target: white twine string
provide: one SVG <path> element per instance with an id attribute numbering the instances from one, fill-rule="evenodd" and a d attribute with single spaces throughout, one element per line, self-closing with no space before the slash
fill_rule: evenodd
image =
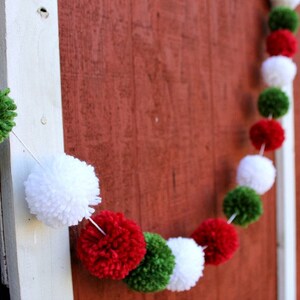
<path id="1" fill-rule="evenodd" d="M 105 236 L 106 236 L 106 234 L 96 222 L 93 221 L 95 220 L 92 220 L 89 216 L 88 220 Z"/>
<path id="2" fill-rule="evenodd" d="M 259 155 L 262 156 L 264 155 L 265 147 L 266 145 L 264 144 L 266 143 L 262 144 L 259 152 Z"/>
<path id="3" fill-rule="evenodd" d="M 239 213 L 235 213 L 228 219 L 227 224 L 231 224 L 235 218 L 238 214 Z"/>
<path id="4" fill-rule="evenodd" d="M 11 131 L 13 134 L 17 139 L 23 146 L 26 150 L 37 163 L 44 169 L 45 169 L 43 165 L 41 163 L 28 147 L 26 145 L 18 136 L 13 130 Z M 105 236 L 106 236 L 106 233 L 102 230 L 100 226 L 99 226 L 90 218 L 87 219 Z"/>
<path id="5" fill-rule="evenodd" d="M 37 163 L 44 169 L 43 165 L 41 163 L 37 158 L 26 145 L 17 135 L 13 130 L 11 131 L 13 134 L 17 139 L 23 146 L 26 150 Z"/>

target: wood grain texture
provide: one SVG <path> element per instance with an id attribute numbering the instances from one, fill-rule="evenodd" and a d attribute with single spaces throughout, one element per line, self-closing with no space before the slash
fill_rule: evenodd
<path id="1" fill-rule="evenodd" d="M 294 59 L 295 62 L 298 66 L 298 73 L 294 82 L 294 98 L 295 120 L 295 144 L 296 152 L 295 150 L 296 166 L 296 196 L 297 202 L 296 200 L 297 207 L 296 211 L 297 221 L 297 288 L 298 286 L 297 293 L 297 299 L 300 299 L 300 278 L 299 274 L 300 270 L 300 243 L 298 242 L 300 239 L 300 205 L 299 201 L 300 197 L 300 187 L 299 189 L 300 181 L 300 105 L 299 101 L 300 97 L 300 77 L 299 73 L 300 59 L 300 55 L 299 50 Z M 300 36 L 298 31 L 297 37 L 298 45 L 300 45 Z M 300 13 L 300 8 L 298 8 L 296 12 Z"/>
<path id="2" fill-rule="evenodd" d="M 264 55 L 265 24 L 268 10 L 267 4 L 259 0 L 249 2 L 239 1 L 152 0 L 96 1 L 78 0 L 74 2 L 59 0 L 61 59 L 65 146 L 68 152 L 95 165 L 101 181 L 103 203 L 97 209 L 109 209 L 122 212 L 139 223 L 144 231 L 153 231 L 161 234 L 166 238 L 174 236 L 189 236 L 199 223 L 208 217 L 222 217 L 222 203 L 224 195 L 235 186 L 236 167 L 241 157 L 254 151 L 248 139 L 248 129 L 259 117 L 256 111 L 256 99 L 262 87 L 259 71 Z M 192 291 L 181 293 L 166 292 L 144 295 L 129 291 L 123 282 L 100 281 L 92 277 L 82 267 L 75 256 L 74 248 L 80 228 L 71 230 L 71 240 L 73 256 L 73 278 L 75 299 L 162 299 L 166 300 L 185 299 L 229 300 L 236 299 L 276 299 L 276 250 L 275 201 L 274 190 L 264 196 L 265 213 L 259 222 L 239 231 L 241 248 L 231 261 L 220 267 L 206 267 L 204 276 Z"/>

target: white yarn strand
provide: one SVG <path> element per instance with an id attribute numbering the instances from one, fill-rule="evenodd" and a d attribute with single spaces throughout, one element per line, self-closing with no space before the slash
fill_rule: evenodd
<path id="1" fill-rule="evenodd" d="M 93 219 L 89 217 L 90 218 L 86 218 L 101 232 L 104 236 L 106 236 L 106 234 L 102 229 Z"/>
<path id="2" fill-rule="evenodd" d="M 238 214 L 239 213 L 235 213 L 228 219 L 227 224 L 231 224 Z"/>

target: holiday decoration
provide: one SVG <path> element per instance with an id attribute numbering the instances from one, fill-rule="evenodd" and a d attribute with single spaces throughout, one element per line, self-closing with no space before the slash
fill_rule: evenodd
<path id="1" fill-rule="evenodd" d="M 285 6 L 289 7 L 293 9 L 297 7 L 300 3 L 300 0 L 271 0 L 271 1 L 274 7 L 275 6 Z"/>
<path id="2" fill-rule="evenodd" d="M 202 247 L 197 245 L 193 239 L 187 238 L 177 237 L 179 238 L 170 238 L 167 242 L 167 244 L 170 248 L 175 258 L 175 267 L 167 287 L 168 290 L 175 291 L 179 292 L 188 290 L 194 286 L 195 286 L 200 277 L 203 275 L 204 263 L 204 252 Z"/>
<path id="3" fill-rule="evenodd" d="M 160 235 L 152 233 L 144 233 L 147 246 L 147 251 L 145 256 L 143 260 L 139 266 L 134 270 L 129 273 L 129 274 L 124 280 L 130 288 L 136 291 L 143 292 L 156 292 L 165 289 L 169 282 L 175 266 L 175 258 L 170 248 L 168 247 L 166 242 Z"/>
<path id="4" fill-rule="evenodd" d="M 269 120 L 263 119 L 254 124 L 250 129 L 250 133 L 249 131 L 251 141 L 255 148 L 259 150 L 263 147 L 265 151 L 270 151 L 278 149 L 284 141 L 285 137 L 284 130 L 279 122 L 273 120 Z"/>
<path id="5" fill-rule="evenodd" d="M 248 187 L 243 186 L 239 186 L 233 190 L 228 193 L 225 197 L 223 204 L 223 209 L 224 213 L 228 219 L 233 215 L 236 217 L 233 219 L 233 223 L 238 225 L 245 226 L 253 222 L 257 221 L 262 214 L 263 210 L 261 200 L 257 193 L 252 189 Z"/>
<path id="6" fill-rule="evenodd" d="M 290 57 L 294 56 L 297 50 L 297 41 L 295 37 L 289 30 L 284 29 L 282 30 L 273 31 L 267 38 L 266 43 L 266 48 L 268 53 L 272 56 L 282 55 L 285 56 Z"/>
<path id="7" fill-rule="evenodd" d="M 237 170 L 237 181 L 238 185 L 242 186 L 246 186 L 251 188 L 259 194 L 263 194 L 269 190 L 273 186 L 275 179 L 276 174 L 276 170 L 274 166 L 273 167 L 273 162 L 269 159 L 260 155 L 248 155 L 241 160 Z"/>
<path id="8" fill-rule="evenodd" d="M 225 262 L 230 259 L 238 248 L 239 245 L 238 238 L 235 228 L 224 220 L 220 219 L 208 219 L 200 224 L 200 226 L 193 232 L 191 237 L 195 240 L 197 244 L 203 247 L 206 247 L 204 251 L 205 253 L 205 263 L 207 264 L 218 265 Z"/>
<path id="9" fill-rule="evenodd" d="M 297 68 L 293 61 L 289 58 L 284 56 L 279 55 L 270 57 L 263 62 L 262 67 L 262 76 L 264 81 L 268 86 L 283 87 L 291 84 L 295 77 L 297 70 Z"/>
<path id="10" fill-rule="evenodd" d="M 1 91 L 0 92 L 0 143 L 9 136 L 9 134 L 15 125 L 14 118 L 18 115 L 15 111 L 17 108 L 13 100 L 8 95 L 11 89 L 7 88 Z"/>
<path id="11" fill-rule="evenodd" d="M 269 16 L 269 22 L 268 22 L 270 30 L 273 31 L 281 29 L 287 29 L 291 31 L 292 32 L 296 32 L 298 28 L 299 24 L 299 19 L 298 15 L 295 11 L 288 7 L 282 6 L 278 6 L 273 8 Z"/>
<path id="12" fill-rule="evenodd" d="M 275 87 L 271 87 L 264 90 L 260 95 L 258 101 L 258 109 L 261 115 L 265 117 L 279 118 L 283 116 L 288 112 L 289 106 L 289 100 L 287 95 L 280 89 Z"/>
<path id="13" fill-rule="evenodd" d="M 123 279 L 132 270 L 136 268 L 144 257 L 146 252 L 146 245 L 143 233 L 138 225 L 132 221 L 125 218 L 123 214 L 109 211 L 102 211 L 101 213 L 93 217 L 93 221 L 105 232 L 105 235 L 98 230 L 92 223 L 88 223 L 82 231 L 78 241 L 77 250 L 78 256 L 87 270 L 96 277 L 100 278 Z"/>
<path id="14" fill-rule="evenodd" d="M 61 154 L 44 161 L 42 165 L 37 165 L 31 173 L 25 183 L 25 191 L 26 197 L 31 213 L 36 215 L 38 219 L 48 225 L 53 227 L 77 225 L 82 219 L 90 217 L 94 210 L 91 206 L 99 204 L 101 200 L 98 196 L 100 191 L 99 190 L 98 178 L 96 176 L 93 167 L 78 159 L 65 154 Z"/>
<path id="15" fill-rule="evenodd" d="M 50 226 L 55 227 L 76 225 L 84 218 L 88 219 L 77 241 L 77 254 L 83 265 L 92 275 L 100 279 L 104 278 L 123 281 L 133 290 L 144 293 L 160 291 L 164 289 L 177 292 L 186 291 L 192 288 L 202 276 L 205 264 L 218 265 L 224 263 L 232 257 L 239 247 L 238 235 L 233 224 L 246 226 L 258 220 L 263 212 L 263 205 L 260 196 L 270 190 L 275 181 L 276 173 L 272 160 L 263 156 L 264 152 L 278 149 L 284 143 L 285 133 L 280 123 L 275 120 L 285 115 L 289 108 L 289 98 L 283 90 L 291 85 L 297 72 L 297 67 L 291 59 L 297 50 L 297 41 L 292 32 L 296 32 L 299 21 L 297 13 L 293 9 L 299 4 L 300 0 L 272 0 L 273 8 L 269 17 L 269 26 L 271 31 L 266 41 L 266 50 L 271 56 L 264 61 L 261 69 L 264 82 L 269 86 L 259 96 L 257 106 L 261 115 L 266 118 L 255 123 L 249 130 L 250 141 L 259 153 L 245 156 L 238 165 L 236 181 L 238 186 L 226 194 L 223 203 L 223 211 L 228 220 L 218 219 L 206 219 L 195 229 L 190 238 L 178 237 L 165 241 L 160 235 L 148 232 L 143 233 L 141 228 L 134 222 L 125 218 L 123 214 L 110 211 L 103 211 L 91 217 L 95 210 L 91 207 L 100 203 L 99 192 L 99 181 L 92 166 L 71 156 L 64 154 L 54 156 L 41 163 L 31 154 L 39 163 L 30 174 L 24 184 L 26 197 L 31 213 L 36 215 L 39 220 Z M 7 137 L 15 124 L 16 106 L 9 96 L 9 88 L 0 92 L 0 143 Z M 19 141 L 27 148 L 15 134 Z"/>

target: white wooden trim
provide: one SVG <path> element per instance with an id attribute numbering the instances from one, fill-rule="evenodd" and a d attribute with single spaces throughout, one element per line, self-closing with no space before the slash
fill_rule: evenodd
<path id="1" fill-rule="evenodd" d="M 63 152 L 63 136 L 60 79 L 57 0 L 0 0 L 0 39 L 0 62 L 6 71 L 1 83 L 2 87 L 7 84 L 11 89 L 11 95 L 16 101 L 18 108 L 17 126 L 15 132 L 38 158 L 55 153 Z M 8 263 L 8 274 L 10 291 L 12 300 L 73 300 L 68 228 L 54 230 L 44 225 L 29 213 L 24 197 L 24 187 L 23 183 L 35 163 L 33 159 L 15 137 L 11 135 L 10 140 L 1 146 L 1 174 L 4 217 L 5 244 Z M 43 13 L 38 10 L 43 6 L 50 14 Z"/>
<path id="2" fill-rule="evenodd" d="M 285 130 L 286 138 L 283 146 L 280 150 L 276 152 L 277 178 L 277 267 L 278 273 L 277 277 L 278 293 L 278 300 L 296 300 L 297 296 L 296 271 L 296 203 L 295 180 L 295 156 L 294 133 L 294 116 L 293 93 L 293 85 L 285 88 L 286 93 L 289 95 L 290 101 L 290 108 L 288 113 L 282 120 L 282 124 Z"/>

